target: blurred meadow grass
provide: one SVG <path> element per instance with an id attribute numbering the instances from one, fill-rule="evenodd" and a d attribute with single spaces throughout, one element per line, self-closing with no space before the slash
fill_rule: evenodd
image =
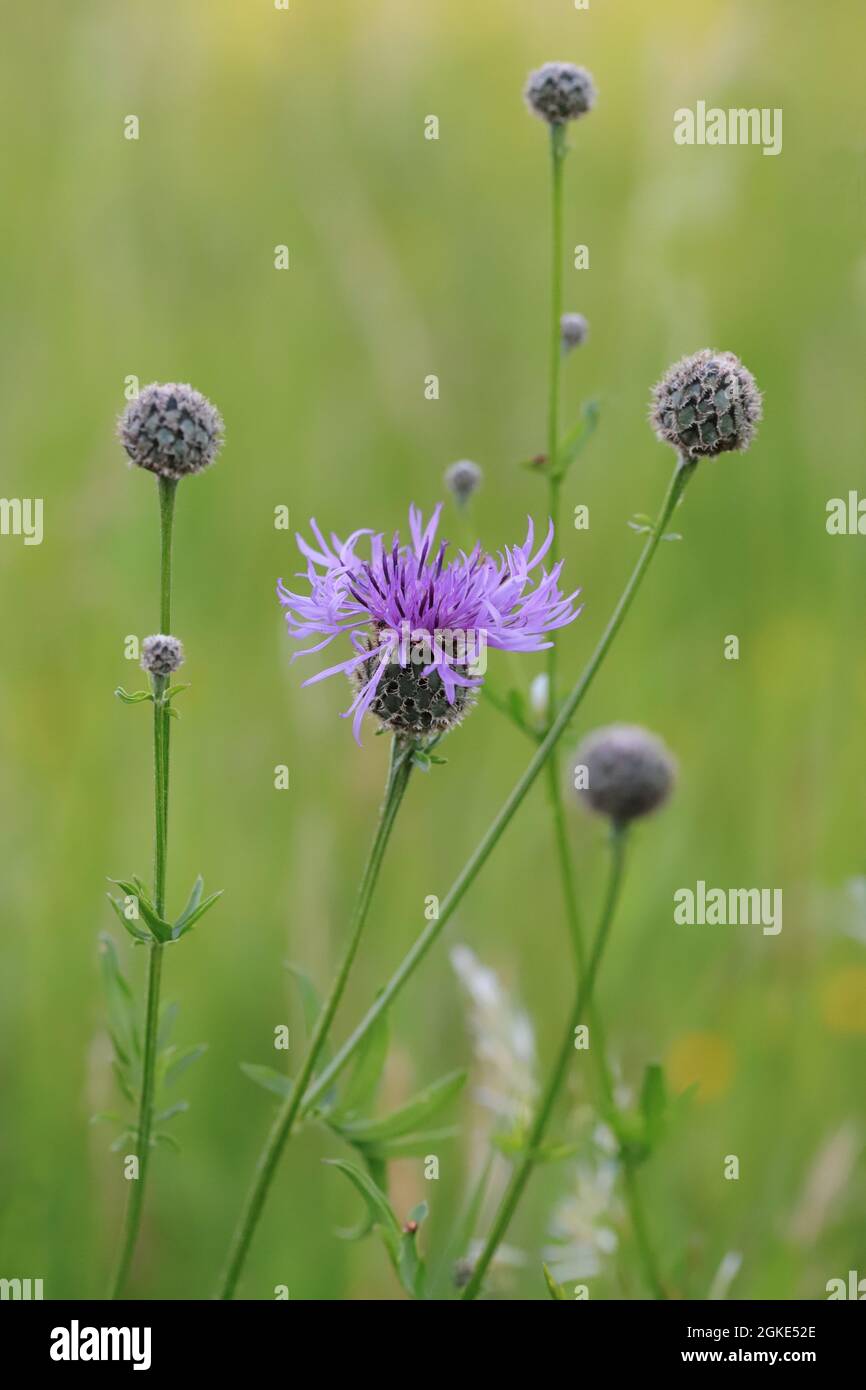
<path id="1" fill-rule="evenodd" d="M 106 874 L 150 873 L 149 717 L 111 698 L 117 683 L 134 684 L 122 639 L 156 626 L 157 490 L 125 467 L 112 431 L 126 378 L 190 381 L 221 407 L 229 438 L 217 467 L 179 490 L 174 626 L 186 644 L 188 691 L 174 737 L 168 904 L 176 909 L 197 872 L 226 897 L 165 967 L 165 997 L 181 1002 L 177 1040 L 210 1044 L 184 1085 L 192 1110 L 176 1123 L 183 1154 L 157 1153 L 131 1295 L 192 1298 L 210 1295 L 272 1108 L 237 1064 L 273 1061 L 273 1025 L 302 1027 L 285 961 L 302 963 L 324 986 L 337 956 L 383 783 L 386 748 L 368 729 L 362 752 L 352 742 L 339 681 L 300 690 L 319 657 L 293 667 L 273 586 L 298 568 L 293 539 L 272 525 L 278 503 L 337 532 L 403 525 L 410 500 L 429 510 L 453 458 L 474 457 L 486 471 L 472 520 L 490 548 L 522 539 L 528 512 L 543 522 L 544 487 L 518 462 L 544 447 L 548 176 L 545 132 L 520 101 L 526 71 L 551 57 L 583 62 L 597 77 L 599 106 L 573 133 L 566 171 L 566 245 L 589 244 L 592 269 L 566 272 L 566 306 L 589 316 L 592 337 L 564 371 L 565 424 L 589 395 L 601 400 L 601 428 L 569 480 L 564 506 L 589 505 L 591 528 L 563 534 L 568 583 L 583 585 L 586 612 L 561 640 L 563 675 L 574 680 L 592 648 L 641 544 L 625 522 L 658 507 L 672 460 L 645 425 L 648 388 L 670 361 L 705 344 L 738 352 L 765 390 L 765 423 L 751 452 L 702 465 L 629 620 L 581 712 L 580 731 L 619 718 L 659 731 L 681 760 L 681 787 L 667 812 L 640 830 L 599 996 L 612 1052 L 632 1087 L 649 1059 L 667 1060 L 675 1084 L 703 1083 L 691 1119 L 646 1172 L 643 1185 L 664 1264 L 689 1294 L 703 1297 L 724 1252 L 743 1251 L 738 1296 L 822 1297 L 826 1279 L 863 1266 L 866 1219 L 862 1163 L 807 1241 L 795 1219 L 819 1150 L 847 1124 L 863 1152 L 864 944 L 846 933 L 845 881 L 865 871 L 863 541 L 826 535 L 825 503 L 862 483 L 864 420 L 863 99 L 854 5 L 767 3 L 619 0 L 578 13 L 565 1 L 292 0 L 290 12 L 227 0 L 54 3 L 5 14 L 0 275 L 2 493 L 45 498 L 45 543 L 0 540 L 2 819 L 0 1275 L 44 1277 L 46 1297 L 102 1296 L 125 1194 L 107 1130 L 87 1118 L 115 1104 L 97 961 L 98 931 L 116 929 L 104 896 Z M 543 789 L 538 787 L 433 955 L 396 1006 L 386 1097 L 393 1103 L 472 1054 L 447 945 L 464 940 L 513 987 L 535 1022 L 543 1056 L 553 1048 L 572 986 Z M 484 703 L 447 745 L 448 764 L 410 787 L 337 1032 L 342 1039 L 419 930 L 425 895 L 444 893 L 529 755 L 522 738 Z M 355 1217 L 356 1197 L 322 1162 L 338 1141 L 312 1128 L 291 1144 L 250 1257 L 242 1294 L 340 1299 L 400 1296 L 378 1244 L 345 1245 L 333 1233 Z M 784 108 L 784 153 L 674 146 L 672 112 L 701 98 L 711 105 Z M 673 927 L 672 892 L 696 882 L 784 889 L 784 931 Z M 424 1182 L 417 1159 L 395 1166 L 394 1206 L 433 1202 L 425 1240 L 440 1253 L 467 1182 L 468 1139 L 480 1116 L 468 1087 L 438 1185 Z M 543 1298 L 539 1255 L 554 1202 L 570 1187 L 568 1164 L 539 1170 L 508 1239 L 530 1256 L 511 1294 Z M 572 830 L 585 912 L 598 899 L 603 848 L 599 828 L 574 812 Z M 612 1265 L 592 1284 L 593 1298 L 637 1293 Z M 145 960 L 121 944 L 141 1000 Z M 493 653 L 489 679 L 504 692 L 512 670 Z M 291 766 L 291 791 L 273 790 L 274 764 Z M 727 1153 L 740 1155 L 740 1182 L 721 1179 Z M 722 660 L 725 634 L 740 636 L 740 661 Z M 273 247 L 290 246 L 291 270 L 273 270 Z M 424 400 L 426 374 L 440 375 L 441 400 Z M 438 143 L 421 138 L 428 113 L 442 122 Z M 128 113 L 142 122 L 137 143 L 121 134 Z"/>

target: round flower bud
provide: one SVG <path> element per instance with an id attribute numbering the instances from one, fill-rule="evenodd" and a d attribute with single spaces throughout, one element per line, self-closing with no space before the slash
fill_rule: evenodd
<path id="1" fill-rule="evenodd" d="M 587 340 L 589 331 L 589 322 L 581 313 L 566 313 L 561 316 L 560 327 L 561 339 L 563 351 L 567 353 L 580 346 Z"/>
<path id="2" fill-rule="evenodd" d="M 591 733 L 581 744 L 575 757 L 575 769 L 586 768 L 586 787 L 578 785 L 579 794 L 591 811 L 609 817 L 615 824 L 622 825 L 654 811 L 665 802 L 673 786 L 676 773 L 675 761 L 661 740 L 639 726 L 612 725 Z"/>
<path id="3" fill-rule="evenodd" d="M 154 384 L 143 388 L 126 408 L 119 420 L 118 433 L 125 449 L 133 464 L 165 478 L 176 480 L 201 471 L 212 463 L 222 443 L 223 422 L 219 412 L 203 395 L 187 384 Z"/>
<path id="4" fill-rule="evenodd" d="M 470 460 L 460 460 L 451 465 L 446 471 L 444 477 L 445 484 L 460 505 L 465 505 L 481 485 L 483 473 L 479 465 Z"/>
<path id="5" fill-rule="evenodd" d="M 762 416 L 761 394 L 752 375 L 734 354 L 705 349 L 674 364 L 654 389 L 651 407 L 651 423 L 659 439 L 670 444 L 683 456 L 691 459 L 747 449 L 754 437 L 756 424 Z"/>
<path id="6" fill-rule="evenodd" d="M 591 74 L 585 69 L 569 63 L 551 62 L 530 73 L 524 91 L 525 100 L 530 110 L 551 125 L 558 125 L 577 119 L 591 110 L 596 102 L 596 90 Z"/>
<path id="7" fill-rule="evenodd" d="M 162 634 L 156 634 L 144 638 L 141 645 L 141 668 L 156 677 L 168 677 L 184 662 L 184 654 L 181 642 L 173 636 Z"/>

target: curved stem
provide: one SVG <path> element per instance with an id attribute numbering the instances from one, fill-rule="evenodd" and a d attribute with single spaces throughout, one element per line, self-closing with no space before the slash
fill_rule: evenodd
<path id="1" fill-rule="evenodd" d="M 219 1297 L 226 1301 L 233 1297 L 249 1248 L 283 1149 L 291 1134 L 347 982 L 351 967 L 358 949 L 387 843 L 411 773 L 413 745 L 395 738 L 392 744 L 390 765 L 380 817 L 358 892 L 346 949 L 329 994 L 319 1014 L 301 1069 L 290 1094 L 278 1111 L 256 1167 L 252 1183 L 235 1232 Z"/>
<path id="2" fill-rule="evenodd" d="M 680 458 L 675 468 L 658 518 L 612 615 L 586 667 L 524 771 L 440 905 L 439 918 L 428 923 L 361 1021 L 330 1063 L 311 1086 L 303 1102 L 303 1111 L 307 1111 L 319 1101 L 354 1055 L 369 1031 L 412 976 L 454 913 L 491 854 L 534 783 L 546 765 L 593 681 L 632 603 L 661 538 L 694 468 L 691 462 Z"/>
<path id="3" fill-rule="evenodd" d="M 540 1148 L 557 1098 L 574 1052 L 574 1034 L 591 1002 L 596 978 L 610 931 L 622 881 L 626 835 L 624 827 L 613 828 L 611 867 L 607 891 L 599 925 L 585 975 L 580 980 L 564 1038 L 545 1087 L 527 1141 L 525 1151 L 513 1174 L 499 1208 L 490 1233 L 462 1296 L 464 1300 L 473 1300 L 480 1290 L 485 1272 L 507 1230 L 524 1189 L 539 1157 Z"/>
<path id="4" fill-rule="evenodd" d="M 137 1175 L 132 1181 L 124 1222 L 120 1253 L 110 1293 L 112 1300 L 121 1296 L 133 1257 L 140 1225 L 150 1153 L 153 1118 L 160 993 L 163 945 L 153 940 L 148 947 L 149 956 L 141 1087 L 136 1141 Z M 164 693 L 168 683 L 167 678 L 152 676 L 154 734 L 154 907 L 161 918 L 165 913 L 169 768 L 169 715 Z M 172 534 L 177 481 L 159 478 L 160 540 L 160 631 L 169 635 L 171 616 Z"/>

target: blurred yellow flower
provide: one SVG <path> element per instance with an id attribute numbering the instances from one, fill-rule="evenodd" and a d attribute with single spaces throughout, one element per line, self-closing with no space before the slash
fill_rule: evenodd
<path id="1" fill-rule="evenodd" d="M 683 1035 L 672 1043 L 667 1054 L 666 1068 L 671 1088 L 677 1094 L 697 1083 L 698 1087 L 696 1097 L 698 1101 L 705 1102 L 720 1097 L 729 1089 L 734 1069 L 734 1052 L 728 1041 L 720 1034 L 709 1032 L 692 1032 Z"/>
<path id="2" fill-rule="evenodd" d="M 866 966 L 852 966 L 837 970 L 823 982 L 820 992 L 821 1018 L 829 1031 L 845 1035 L 866 1034 Z"/>

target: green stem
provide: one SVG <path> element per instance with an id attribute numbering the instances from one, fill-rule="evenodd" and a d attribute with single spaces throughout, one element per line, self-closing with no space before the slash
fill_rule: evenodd
<path id="1" fill-rule="evenodd" d="M 649 1232 L 638 1183 L 637 1174 L 633 1160 L 626 1156 L 623 1159 L 624 1186 L 632 1224 L 645 1279 L 655 1299 L 666 1300 L 667 1296 L 659 1271 L 658 1265 Z"/>
<path id="2" fill-rule="evenodd" d="M 346 949 L 328 997 L 319 1014 L 307 1052 L 290 1094 L 278 1111 L 256 1167 L 252 1183 L 235 1232 L 219 1297 L 226 1301 L 233 1297 L 249 1248 L 283 1149 L 290 1136 L 345 988 L 360 942 L 388 840 L 411 773 L 413 745 L 395 737 L 392 744 L 390 765 L 380 817 L 358 892 Z"/>
<path id="3" fill-rule="evenodd" d="M 137 1177 L 133 1179 L 126 1210 L 119 1257 L 110 1293 L 112 1300 L 120 1297 L 128 1275 L 139 1233 L 150 1153 L 153 1116 L 163 945 L 153 940 L 149 947 L 149 957 L 142 1076 L 136 1141 Z M 168 683 L 166 678 L 153 676 L 152 680 L 154 729 L 154 800 L 155 822 L 154 851 L 154 905 L 160 918 L 165 915 L 169 766 L 169 717 L 163 694 Z M 170 635 L 172 532 L 177 481 L 159 478 L 160 542 L 160 631 Z"/>
<path id="4" fill-rule="evenodd" d="M 528 1137 L 524 1153 L 514 1172 L 504 1195 L 486 1243 L 462 1295 L 463 1300 L 473 1300 L 480 1290 L 486 1270 L 507 1230 L 525 1187 L 535 1166 L 549 1121 L 574 1052 L 574 1034 L 591 1002 L 596 978 L 610 931 L 622 881 L 626 835 L 624 827 L 613 828 L 611 868 L 607 891 L 599 925 L 585 975 L 580 980 L 564 1038 L 545 1087 Z"/>
<path id="5" fill-rule="evenodd" d="M 354 1055 L 369 1031 L 412 976 L 456 910 L 551 756 L 591 685 L 630 607 L 694 467 L 691 462 L 679 458 L 657 520 L 611 617 L 587 665 L 524 771 L 440 905 L 439 916 L 428 923 L 354 1031 L 310 1088 L 303 1102 L 304 1113 L 312 1108 L 327 1091 Z"/>
<path id="6" fill-rule="evenodd" d="M 564 125 L 552 125 L 550 129 L 551 177 L 551 263 L 550 268 L 551 302 L 547 469 L 550 482 L 551 518 L 555 524 L 550 557 L 551 565 L 557 562 L 559 550 L 559 532 L 558 517 L 561 480 L 558 474 L 558 452 L 560 377 L 562 354 L 561 329 L 562 299 L 562 206 L 563 164 L 567 150 Z M 547 662 L 549 711 L 552 721 L 556 708 L 556 678 L 557 650 L 554 642 L 548 650 Z"/>

